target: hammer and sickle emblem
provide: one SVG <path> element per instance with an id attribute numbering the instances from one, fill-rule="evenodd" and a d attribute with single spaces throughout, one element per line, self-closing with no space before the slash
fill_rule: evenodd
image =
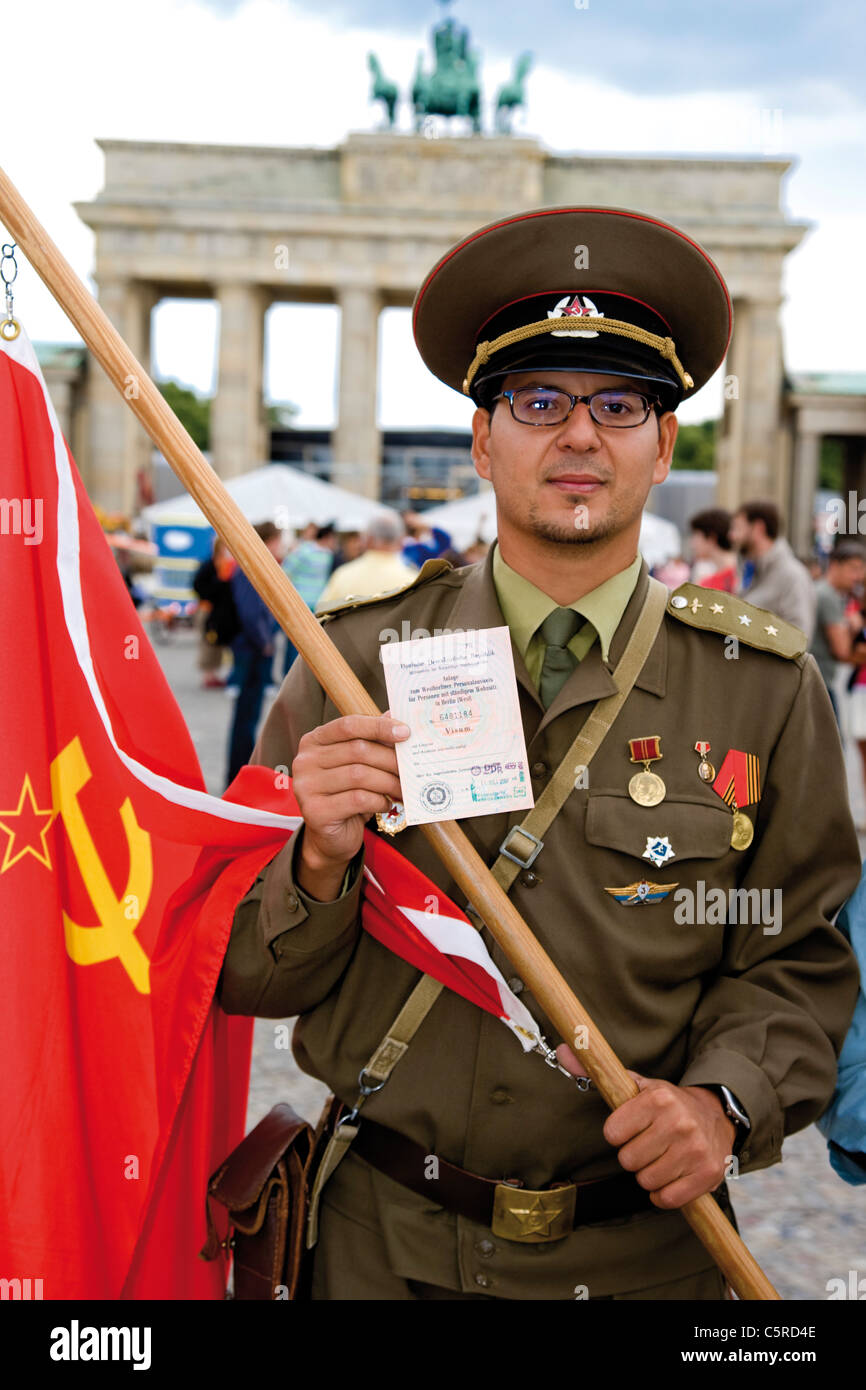
<path id="1" fill-rule="evenodd" d="M 49 765 L 53 807 L 63 821 L 85 885 L 99 920 L 99 926 L 81 926 L 63 912 L 66 947 L 69 956 L 78 965 L 89 965 L 117 958 L 140 993 L 149 993 L 149 959 L 135 935 L 136 926 L 147 905 L 153 884 L 153 868 L 150 835 L 139 827 L 130 799 L 126 798 L 118 810 L 129 848 L 129 871 L 125 892 L 119 899 L 113 889 L 78 801 L 78 794 L 90 779 L 91 772 L 79 739 L 75 736 Z M 131 898 L 138 906 L 132 919 L 125 914 L 123 904 Z"/>

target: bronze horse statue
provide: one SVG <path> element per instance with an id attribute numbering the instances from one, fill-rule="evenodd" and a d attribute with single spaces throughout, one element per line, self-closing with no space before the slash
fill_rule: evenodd
<path id="1" fill-rule="evenodd" d="M 514 108 L 526 105 L 526 100 L 524 83 L 533 61 L 533 54 L 526 52 L 516 62 L 513 78 L 499 89 L 496 105 L 496 129 L 499 134 L 511 134 Z"/>
<path id="2" fill-rule="evenodd" d="M 366 58 L 373 78 L 373 87 L 370 100 L 381 100 L 386 108 L 388 128 L 393 128 L 395 121 L 395 114 L 399 94 L 397 85 L 385 78 L 384 74 L 376 54 L 370 52 Z"/>

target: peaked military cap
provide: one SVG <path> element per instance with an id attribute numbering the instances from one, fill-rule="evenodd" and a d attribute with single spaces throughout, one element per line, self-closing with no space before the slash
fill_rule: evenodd
<path id="1" fill-rule="evenodd" d="M 442 381 L 488 407 L 501 379 L 510 372 L 540 368 L 627 376 L 644 380 L 667 409 L 699 390 L 724 360 L 733 325 L 731 301 L 721 273 L 699 244 L 673 226 L 631 210 L 591 207 L 560 207 L 532 210 L 483 226 L 449 251 L 430 272 L 416 296 L 412 320 L 416 343 L 426 366 Z"/>

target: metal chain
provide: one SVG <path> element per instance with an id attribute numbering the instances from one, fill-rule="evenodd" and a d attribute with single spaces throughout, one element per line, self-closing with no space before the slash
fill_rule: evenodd
<path id="1" fill-rule="evenodd" d="M 20 331 L 20 326 L 13 314 L 13 293 L 11 287 L 17 277 L 18 267 L 14 252 L 16 248 L 14 243 L 5 243 L 0 250 L 0 276 L 5 286 L 5 305 L 6 317 L 0 324 L 0 336 L 6 341 L 13 341 L 18 335 Z"/>
<path id="2" fill-rule="evenodd" d="M 512 1023 L 511 1025 L 515 1032 L 530 1040 L 532 1044 L 529 1050 L 541 1056 L 546 1064 L 552 1068 L 557 1070 L 570 1080 L 574 1081 L 578 1089 L 583 1092 L 588 1091 L 593 1084 L 589 1077 L 577 1077 L 559 1062 L 555 1049 L 551 1047 L 540 1031 L 532 1033 L 520 1025 Z"/>
<path id="3" fill-rule="evenodd" d="M 541 1055 L 547 1065 L 563 1074 L 576 1085 L 578 1090 L 584 1092 L 590 1089 L 592 1083 L 589 1077 L 576 1077 L 559 1063 L 555 1049 L 550 1047 L 543 1035 L 539 1034 L 537 1042 L 533 1050 Z"/>

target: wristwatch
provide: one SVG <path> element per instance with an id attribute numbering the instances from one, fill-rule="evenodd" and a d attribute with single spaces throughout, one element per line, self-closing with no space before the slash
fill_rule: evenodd
<path id="1" fill-rule="evenodd" d="M 727 1086 L 720 1084 L 712 1088 L 721 1093 L 721 1097 L 727 1115 L 733 1122 L 735 1126 L 735 1134 L 734 1153 L 737 1154 L 751 1127 L 749 1118 L 738 1100 Z"/>

